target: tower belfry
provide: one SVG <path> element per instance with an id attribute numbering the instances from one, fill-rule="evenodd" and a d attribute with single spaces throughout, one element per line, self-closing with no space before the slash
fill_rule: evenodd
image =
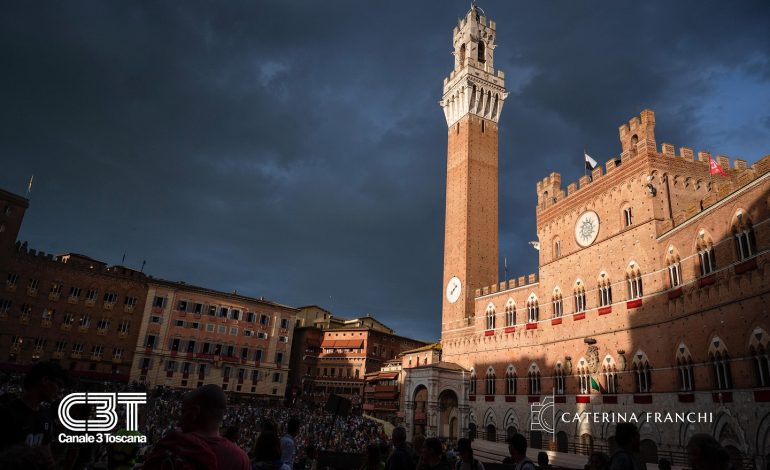
<path id="1" fill-rule="evenodd" d="M 447 175 L 444 262 L 444 297 L 442 309 L 442 340 L 450 337 L 461 329 L 472 326 L 474 290 L 498 282 L 498 123 L 503 104 L 508 94 L 504 86 L 504 73 L 494 70 L 495 22 L 487 20 L 482 10 L 474 5 L 453 29 L 453 43 L 454 67 L 449 76 L 444 79 L 444 93 L 441 101 L 448 127 Z"/>
<path id="2" fill-rule="evenodd" d="M 454 68 L 448 77 L 444 78 L 444 94 L 440 103 L 444 110 L 448 125 L 450 126 L 469 113 L 497 123 L 504 101 L 508 94 L 504 86 L 504 72 L 494 70 L 494 54 L 496 34 L 495 21 L 488 21 L 483 15 L 483 11 L 474 5 L 453 30 L 453 54 L 455 59 Z"/>

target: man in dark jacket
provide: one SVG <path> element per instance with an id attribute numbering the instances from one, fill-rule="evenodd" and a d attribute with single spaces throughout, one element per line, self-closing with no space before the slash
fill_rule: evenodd
<path id="1" fill-rule="evenodd" d="M 0 431 L 0 451 L 16 446 L 24 446 L 34 448 L 52 462 L 50 446 L 53 435 L 54 416 L 55 412 L 50 405 L 59 397 L 60 389 L 67 378 L 66 373 L 56 364 L 52 362 L 39 362 L 25 376 L 23 383 L 23 391 L 20 397 L 9 400 L 0 407 L 0 422 L 4 423 Z"/>
<path id="2" fill-rule="evenodd" d="M 397 427 L 393 430 L 392 437 L 394 448 L 386 463 L 386 470 L 415 470 L 416 464 L 416 460 L 413 450 L 406 445 L 406 431 L 404 427 Z"/>
<path id="3" fill-rule="evenodd" d="M 418 470 L 450 470 L 449 463 L 444 455 L 442 443 L 438 438 L 433 437 L 426 440 L 423 446 Z"/>
<path id="4" fill-rule="evenodd" d="M 153 470 L 169 468 L 186 467 L 235 470 L 250 470 L 251 465 L 245 452 L 235 444 L 220 436 L 219 432 L 227 407 L 226 396 L 219 386 L 208 384 L 186 394 L 182 403 L 180 424 L 182 432 L 171 432 L 155 445 L 144 466 L 144 470 Z"/>

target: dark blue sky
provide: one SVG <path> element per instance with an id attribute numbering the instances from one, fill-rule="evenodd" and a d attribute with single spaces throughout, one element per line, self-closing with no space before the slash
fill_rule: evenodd
<path id="1" fill-rule="evenodd" d="M 351 1 L 135 2 L 17 1 L 0 4 L 0 187 L 22 194 L 32 173 L 36 180 L 21 237 L 45 252 L 80 252 L 116 264 L 126 251 L 126 264 L 137 268 L 146 260 L 146 271 L 155 276 L 273 299 L 291 305 L 318 304 L 346 317 L 371 313 L 406 336 L 437 340 L 440 324 L 446 125 L 439 105 L 443 78 L 452 69 L 451 30 L 470 5 L 465 1 L 375 2 Z M 502 114 L 500 134 L 500 210 L 501 256 L 507 256 L 511 277 L 536 270 L 536 252 L 525 243 L 535 238 L 535 182 L 553 170 L 562 172 L 565 184 L 580 177 L 584 146 L 600 163 L 619 153 L 617 127 L 647 107 L 657 111 L 657 140 L 755 161 L 770 151 L 770 3 L 765 1 L 563 2 L 480 2 L 498 29 L 495 67 L 505 71 L 510 94 Z"/>

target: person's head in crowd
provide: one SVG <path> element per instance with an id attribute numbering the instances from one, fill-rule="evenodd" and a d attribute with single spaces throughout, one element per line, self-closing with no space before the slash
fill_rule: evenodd
<path id="1" fill-rule="evenodd" d="M 703 433 L 692 436 L 688 443 L 687 448 L 689 460 L 693 470 L 725 470 L 730 468 L 730 458 L 728 453 L 719 443 L 715 438 L 708 434 Z"/>
<path id="2" fill-rule="evenodd" d="M 295 436 L 298 434 L 300 427 L 300 422 L 298 418 L 294 417 L 293 417 L 288 420 L 287 429 L 287 433 L 291 436 Z"/>
<path id="3" fill-rule="evenodd" d="M 438 465 L 442 461 L 443 453 L 443 447 L 441 441 L 437 438 L 433 437 L 425 440 L 423 447 L 422 445 L 421 457 L 422 461 L 427 465 L 432 467 Z"/>
<path id="4" fill-rule="evenodd" d="M 639 450 L 640 444 L 640 436 L 637 427 L 632 423 L 620 423 L 616 425 L 615 438 L 617 445 L 621 450 L 635 452 Z"/>
<path id="5" fill-rule="evenodd" d="M 473 462 L 473 451 L 470 439 L 466 438 L 460 438 L 457 443 L 457 450 L 459 454 L 461 460 L 465 462 Z"/>
<path id="6" fill-rule="evenodd" d="M 267 417 L 265 417 L 260 424 L 261 424 L 261 431 L 264 432 L 277 432 L 277 426 L 275 422 L 271 419 Z"/>
<path id="7" fill-rule="evenodd" d="M 508 442 L 508 447 L 509 453 L 514 462 L 519 462 L 526 458 L 527 442 L 526 438 L 522 434 L 516 433 L 509 437 Z"/>
<path id="8" fill-rule="evenodd" d="M 317 450 L 315 445 L 311 444 L 308 444 L 305 448 L 305 454 L 307 458 L 312 460 L 316 459 Z"/>
<path id="9" fill-rule="evenodd" d="M 585 470 L 608 470 L 609 466 L 610 460 L 607 454 L 600 452 L 593 452 L 590 456 L 588 462 L 585 466 Z"/>
<path id="10" fill-rule="evenodd" d="M 281 449 L 280 440 L 277 434 L 273 431 L 263 431 L 257 439 L 254 451 L 254 457 L 257 462 L 273 462 L 279 460 L 281 457 Z"/>
<path id="11" fill-rule="evenodd" d="M 400 426 L 393 429 L 392 434 L 392 440 L 394 446 L 398 446 L 403 445 L 406 441 L 406 431 L 404 427 Z"/>
<path id="12" fill-rule="evenodd" d="M 241 427 L 237 424 L 232 424 L 234 425 L 227 426 L 224 431 L 223 436 L 224 437 L 232 442 L 237 443 L 241 436 Z"/>
<path id="13" fill-rule="evenodd" d="M 538 453 L 537 462 L 538 460 L 538 465 L 540 469 L 544 469 L 549 467 L 549 457 L 547 453 L 543 451 L 542 451 Z"/>
<path id="14" fill-rule="evenodd" d="M 660 460 L 659 458 L 658 466 L 659 470 L 671 470 L 671 463 L 668 459 L 662 458 Z"/>
<path id="15" fill-rule="evenodd" d="M 27 400 L 38 403 L 43 402 L 52 402 L 58 399 L 61 389 L 67 380 L 67 374 L 58 364 L 51 362 L 39 362 L 33 366 L 29 372 L 24 376 L 23 385 L 24 395 Z"/>
<path id="16" fill-rule="evenodd" d="M 371 468 L 375 468 L 382 460 L 379 445 L 376 443 L 371 443 L 367 445 L 366 452 L 366 461 L 368 464 L 375 465 L 375 467 L 368 467 Z"/>
<path id="17" fill-rule="evenodd" d="M 182 403 L 180 425 L 183 432 L 198 432 L 206 434 L 218 434 L 225 413 L 227 408 L 227 402 L 226 397 L 223 391 L 219 386 L 212 384 L 207 384 L 187 393 L 184 397 Z"/>

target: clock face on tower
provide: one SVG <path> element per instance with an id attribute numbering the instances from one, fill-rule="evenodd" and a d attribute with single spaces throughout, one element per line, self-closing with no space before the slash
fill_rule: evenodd
<path id="1" fill-rule="evenodd" d="M 452 304 L 456 302 L 459 298 L 461 293 L 462 287 L 460 279 L 456 275 L 449 280 L 446 290 L 446 295 L 448 302 Z"/>
<path id="2" fill-rule="evenodd" d="M 597 214 L 593 211 L 587 211 L 579 217 L 575 227 L 575 234 L 576 240 L 581 247 L 588 247 L 597 239 L 599 228 L 599 219 Z"/>

